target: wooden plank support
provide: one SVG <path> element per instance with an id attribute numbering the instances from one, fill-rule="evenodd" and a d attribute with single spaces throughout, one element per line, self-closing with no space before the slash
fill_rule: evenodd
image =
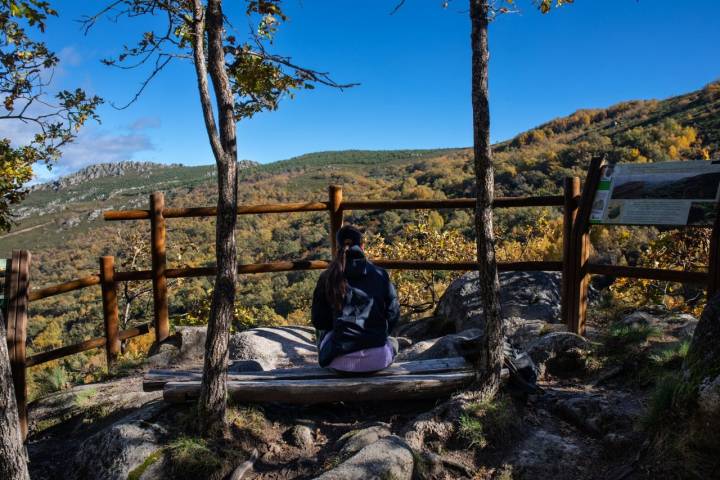
<path id="1" fill-rule="evenodd" d="M 561 314 L 562 322 L 570 328 L 570 310 L 568 288 L 572 274 L 569 268 L 570 264 L 569 260 L 574 253 L 572 249 L 572 230 L 576 219 L 581 190 L 580 189 L 580 179 L 577 177 L 568 177 L 564 179 L 564 198 L 563 221 L 563 250 L 562 273 L 561 306 Z"/>
<path id="2" fill-rule="evenodd" d="M 151 233 L 151 247 L 154 318 L 156 342 L 161 342 L 169 336 L 169 315 L 166 270 L 166 228 L 163 213 L 165 206 L 164 195 L 160 192 L 154 192 L 150 197 Z"/>
<path id="3" fill-rule="evenodd" d="M 707 284 L 709 280 L 709 273 L 698 271 L 687 271 L 628 266 L 612 265 L 606 265 L 587 263 L 587 272 L 591 274 L 597 274 L 628 278 L 644 279 L 692 284 Z"/>
<path id="4" fill-rule="evenodd" d="M 338 248 L 336 240 L 337 233 L 342 226 L 343 222 L 343 195 L 342 186 L 332 185 L 328 187 L 329 201 L 328 203 L 330 215 L 330 234 L 331 256 L 334 258 Z"/>
<path id="5" fill-rule="evenodd" d="M 30 302 L 39 300 L 53 296 L 88 287 L 100 284 L 100 278 L 98 274 L 89 276 L 73 280 L 56 285 L 36 290 L 31 290 L 29 293 L 29 300 Z"/>
<path id="6" fill-rule="evenodd" d="M 114 261 L 114 257 L 110 256 L 104 256 L 100 258 L 100 271 L 102 295 L 103 313 L 106 343 L 105 344 L 108 369 L 112 366 L 119 356 L 121 347 L 119 335 L 119 321 L 117 291 L 117 285 L 115 281 Z"/>
<path id="7" fill-rule="evenodd" d="M 103 347 L 107 340 L 105 336 L 90 339 L 79 343 L 61 347 L 48 351 L 36 354 L 27 358 L 25 366 L 30 367 L 38 365 L 67 356 L 79 353 L 96 348 Z M 144 324 L 128 329 L 119 332 L 118 337 L 120 341 L 146 334 L 150 332 L 151 324 Z"/>
<path id="8" fill-rule="evenodd" d="M 474 209 L 476 204 L 476 199 L 470 198 L 460 198 L 458 199 L 407 200 L 374 200 L 346 201 L 343 205 L 343 209 L 348 210 L 380 210 L 425 209 Z M 518 197 L 499 197 L 494 199 L 493 204 L 494 208 L 560 206 L 564 204 L 563 195 L 550 195 L 548 196 Z"/>
<path id="9" fill-rule="evenodd" d="M 453 357 L 449 358 L 394 363 L 385 369 L 375 373 L 352 376 L 356 378 L 364 378 L 388 376 L 430 374 L 467 371 L 471 371 L 474 367 L 461 357 Z M 284 380 L 304 380 L 330 378 L 338 378 L 339 374 L 331 370 L 317 366 L 313 366 L 234 374 L 228 374 L 228 381 L 238 382 Z M 171 382 L 201 381 L 202 375 L 202 370 L 169 370 L 151 370 L 143 377 L 143 391 L 154 391 L 163 389 L 164 385 Z"/>
<path id="10" fill-rule="evenodd" d="M 27 436 L 28 426 L 27 403 L 26 358 L 26 345 L 28 314 L 28 303 L 30 252 L 23 250 L 12 252 L 8 279 L 7 298 L 7 341 L 10 364 L 17 402 L 21 433 L 24 440 Z"/>
<path id="11" fill-rule="evenodd" d="M 707 299 L 708 301 L 720 291 L 720 204 L 719 204 L 712 230 L 710 241 L 709 262 L 708 266 Z"/>
<path id="12" fill-rule="evenodd" d="M 342 402 L 359 402 L 375 400 L 403 400 L 441 397 L 452 393 L 475 381 L 475 374 L 472 370 L 468 371 L 421 375 L 380 376 L 366 377 L 342 377 L 322 379 L 296 380 L 227 381 L 228 397 L 239 402 L 310 404 Z M 172 403 L 182 403 L 196 400 L 200 392 L 200 381 L 168 382 L 163 389 L 163 400 Z"/>
<path id="13" fill-rule="evenodd" d="M 238 215 L 276 213 L 289 213 L 323 211 L 328 210 L 328 203 L 324 202 L 296 202 L 292 203 L 248 205 L 238 205 Z M 162 211 L 164 219 L 171 218 L 214 217 L 217 215 L 217 207 L 191 207 L 187 208 L 166 208 Z M 108 211 L 103 214 L 104 220 L 109 221 L 136 220 L 144 220 L 151 219 L 152 215 L 150 210 L 121 210 L 117 211 Z"/>
<path id="14" fill-rule="evenodd" d="M 448 209 L 475 209 L 476 200 L 472 198 L 460 198 L 456 199 L 406 200 L 370 200 L 348 201 L 342 202 L 342 210 Z M 295 202 L 293 203 L 246 205 L 239 205 L 238 210 L 238 215 L 253 214 L 307 212 L 332 210 L 331 202 Z M 560 195 L 547 195 L 545 196 L 517 197 L 498 197 L 493 202 L 493 207 L 498 208 L 527 207 L 548 207 L 564 205 L 564 197 Z M 215 217 L 217 213 L 216 207 L 190 207 L 188 208 L 164 208 L 162 212 L 163 218 Z M 103 217 L 105 221 L 139 220 L 152 219 L 152 209 L 148 210 L 121 210 L 104 212 Z"/>
<path id="15" fill-rule="evenodd" d="M 373 259 L 373 263 L 386 269 L 421 270 L 450 270 L 469 271 L 477 268 L 477 262 L 452 262 L 430 261 Z M 238 274 L 249 274 L 324 269 L 328 267 L 329 262 L 324 260 L 300 260 L 255 264 L 238 265 Z M 508 262 L 498 263 L 498 271 L 562 271 L 562 261 L 529 261 L 527 262 Z M 184 278 L 210 276 L 215 275 L 215 267 L 197 267 L 192 268 L 166 269 L 166 278 Z M 117 280 L 140 280 L 150 275 L 145 271 L 136 272 L 118 272 L 116 276 Z"/>
<path id="16" fill-rule="evenodd" d="M 596 157 L 591 161 L 582 193 L 576 219 L 572 229 L 570 246 L 567 288 L 569 312 L 567 321 L 569 330 L 575 333 L 584 334 L 587 309 L 587 293 L 590 279 L 590 275 L 587 267 L 591 248 L 589 232 L 590 232 L 590 216 L 594 199 L 601 177 L 602 168 L 605 164 L 604 159 Z"/>

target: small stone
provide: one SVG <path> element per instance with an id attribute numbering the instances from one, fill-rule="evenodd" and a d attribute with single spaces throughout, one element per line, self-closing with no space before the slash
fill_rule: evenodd
<path id="1" fill-rule="evenodd" d="M 304 450 L 311 449 L 314 445 L 314 441 L 312 431 L 310 428 L 304 425 L 294 425 L 288 432 L 288 440 L 290 444 L 295 446 Z"/>
<path id="2" fill-rule="evenodd" d="M 626 326 L 635 327 L 645 327 L 653 325 L 659 322 L 658 321 L 657 318 L 649 313 L 642 311 L 636 311 L 622 318 L 621 323 Z"/>
<path id="3" fill-rule="evenodd" d="M 550 373 L 564 375 L 566 375 L 583 368 L 585 364 L 585 352 L 589 349 L 590 345 L 586 339 L 580 336 L 570 332 L 554 332 L 540 337 L 529 345 L 528 349 L 528 353 L 543 374 L 546 367 Z"/>

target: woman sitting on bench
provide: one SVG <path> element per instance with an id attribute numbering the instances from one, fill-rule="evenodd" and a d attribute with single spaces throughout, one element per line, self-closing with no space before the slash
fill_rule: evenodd
<path id="1" fill-rule="evenodd" d="M 371 372 L 381 370 L 391 364 L 398 350 L 397 341 L 389 335 L 399 319 L 399 304 L 396 291 L 386 271 L 370 262 L 365 256 L 362 234 L 356 227 L 344 226 L 337 233 L 337 249 L 333 262 L 320 277 L 314 292 L 311 313 L 312 321 L 317 333 L 319 365 L 343 372 Z"/>

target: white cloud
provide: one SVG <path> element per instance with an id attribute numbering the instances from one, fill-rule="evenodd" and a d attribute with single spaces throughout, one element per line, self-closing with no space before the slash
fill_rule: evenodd
<path id="1" fill-rule="evenodd" d="M 66 46 L 56 53 L 60 61 L 60 65 L 65 66 L 78 66 L 82 63 L 83 59 L 81 55 L 77 49 L 73 46 Z"/>
<path id="2" fill-rule="evenodd" d="M 159 128 L 161 125 L 161 119 L 156 116 L 146 116 L 144 117 L 140 117 L 127 127 L 130 131 L 137 131 L 149 129 L 154 128 Z"/>
<path id="3" fill-rule="evenodd" d="M 137 160 L 136 155 L 142 152 L 147 152 L 155 149 L 149 136 L 138 133 L 117 134 L 97 129 L 84 129 L 74 142 L 64 147 L 62 157 L 57 163 L 57 167 L 53 169 L 59 175 L 70 173 L 92 164 L 101 163 L 115 163 L 128 160 Z"/>

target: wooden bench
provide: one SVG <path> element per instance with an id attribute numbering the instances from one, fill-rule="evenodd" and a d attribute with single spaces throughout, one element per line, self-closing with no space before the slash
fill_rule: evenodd
<path id="1" fill-rule="evenodd" d="M 274 402 L 300 404 L 385 400 L 432 398 L 447 395 L 470 384 L 476 378 L 473 366 L 460 357 L 395 363 L 381 371 L 369 374 L 342 375 L 322 367 L 302 367 L 235 374 L 229 374 L 227 384 L 229 398 L 239 402 Z M 143 386 L 144 391 L 163 390 L 163 399 L 171 403 L 191 402 L 199 396 L 202 372 L 198 370 L 151 370 L 145 376 Z"/>

